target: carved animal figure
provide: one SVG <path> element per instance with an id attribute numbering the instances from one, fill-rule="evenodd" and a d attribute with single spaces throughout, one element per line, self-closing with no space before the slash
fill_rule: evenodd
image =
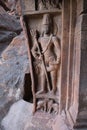
<path id="1" fill-rule="evenodd" d="M 51 113 L 53 105 L 53 100 L 49 100 L 47 104 L 47 109 L 48 113 Z"/>
<path id="2" fill-rule="evenodd" d="M 59 109 L 59 105 L 56 103 L 55 102 L 52 106 L 53 112 L 54 114 L 58 114 Z"/>
<path id="3" fill-rule="evenodd" d="M 57 103 L 53 103 L 53 100 L 49 100 L 47 107 L 48 111 L 48 113 L 54 112 L 52 113 L 57 114 L 58 114 L 59 109 L 59 105 Z"/>
<path id="4" fill-rule="evenodd" d="M 37 110 L 41 110 L 46 112 L 46 107 L 47 101 L 46 100 L 42 101 L 43 100 L 37 102 Z"/>

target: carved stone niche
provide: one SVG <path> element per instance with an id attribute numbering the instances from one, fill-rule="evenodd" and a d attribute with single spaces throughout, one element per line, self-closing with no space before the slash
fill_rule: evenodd
<path id="1" fill-rule="evenodd" d="M 61 7 L 61 2 L 59 1 L 42 1 L 37 0 L 39 1 L 24 0 L 26 1 L 22 1 L 22 5 L 24 4 L 23 16 L 25 23 L 25 27 L 28 41 L 29 57 L 30 65 L 30 69 L 32 85 L 31 84 L 32 90 L 34 107 L 34 111 L 44 111 L 50 113 L 58 114 L 59 110 L 59 94 L 60 80 L 60 76 L 61 56 L 61 37 L 62 21 L 61 17 L 62 15 L 60 5 Z M 43 9 L 44 8 L 39 8 L 39 3 L 42 2 L 43 6 L 47 6 Z M 27 5 L 29 2 L 29 5 L 32 1 L 31 7 Z"/>
<path id="2" fill-rule="evenodd" d="M 83 121 L 82 125 L 87 126 L 87 113 L 84 117 L 80 114 L 84 114 L 87 110 L 87 107 L 86 98 L 83 97 L 87 94 L 84 95 L 84 91 L 87 85 L 85 79 L 87 74 L 84 71 L 84 62 L 86 65 L 86 60 L 84 60 L 84 56 L 86 56 L 86 50 L 85 46 L 86 32 L 85 27 L 86 29 L 85 23 L 87 20 L 85 20 L 85 16 L 81 14 L 85 12 L 84 11 L 86 0 L 63 0 L 62 3 L 62 8 L 61 5 L 61 0 L 57 1 L 53 4 L 52 4 L 45 0 L 41 1 L 33 1 L 32 11 L 27 5 L 27 9 L 26 7 L 27 3 L 26 0 L 24 4 L 25 8 L 24 8 L 23 12 L 22 12 L 25 25 L 25 30 L 28 41 L 28 51 L 29 55 L 30 69 L 32 85 L 32 89 L 34 108 L 34 112 L 38 110 L 47 112 L 52 113 L 57 113 L 61 114 L 63 110 L 66 112 L 67 119 L 68 119 L 72 127 L 75 126 L 80 126 Z M 38 2 L 42 2 L 43 8 Z M 27 0 L 30 4 L 31 0 Z M 84 103 L 84 107 L 80 104 Z M 50 69 L 54 69 L 51 72 Z M 83 81 L 85 81 L 85 84 L 83 84 Z M 83 30 L 81 29 L 85 30 L 85 32 L 85 34 Z M 83 21 L 83 25 L 82 27 L 82 23 Z M 54 5 L 57 4 L 56 6 Z M 48 67 L 50 66 L 51 68 Z M 83 122 L 85 121 L 86 123 Z"/>

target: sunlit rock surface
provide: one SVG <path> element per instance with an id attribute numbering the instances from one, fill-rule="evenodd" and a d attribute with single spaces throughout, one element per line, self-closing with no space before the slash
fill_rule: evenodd
<path id="1" fill-rule="evenodd" d="M 3 119 L 1 123 L 2 129 L 3 130 L 70 130 L 68 126 L 67 127 L 66 122 L 63 116 L 57 116 L 43 112 L 36 112 L 34 115 L 32 114 L 33 110 L 33 104 L 23 101 L 25 100 L 21 100 L 17 102 L 12 105 L 8 113 L 4 119 Z"/>
<path id="2" fill-rule="evenodd" d="M 23 32 L 22 34 L 21 34 L 13 39 L 13 40 L 4 52 L 2 53 L 0 61 L 0 121 L 2 118 L 7 112 L 9 108 L 13 102 L 22 98 L 23 98 L 24 90 L 24 78 L 26 73 L 29 73 L 29 63 L 27 51 L 26 42 L 25 37 Z"/>

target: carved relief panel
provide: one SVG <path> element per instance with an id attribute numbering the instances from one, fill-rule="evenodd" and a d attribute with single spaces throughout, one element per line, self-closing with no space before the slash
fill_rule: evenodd
<path id="1" fill-rule="evenodd" d="M 34 107 L 34 111 L 38 110 L 47 112 L 52 113 L 56 113 L 57 115 L 59 108 L 59 95 L 60 79 L 61 53 L 61 30 L 62 26 L 61 13 L 61 1 L 57 0 L 38 0 L 33 1 L 33 6 L 31 11 L 30 7 L 26 12 L 26 8 L 29 6 L 26 7 L 27 1 L 31 3 L 31 0 L 26 0 L 24 3 L 25 9 L 23 13 L 24 15 L 24 19 L 27 30 L 28 44 L 29 48 L 29 54 L 30 68 L 32 84 L 32 90 Z"/>
<path id="2" fill-rule="evenodd" d="M 61 6 L 61 2 L 58 0 L 38 0 L 37 9 L 38 10 L 42 10 L 53 9 L 57 8 L 55 9 L 59 8 L 60 10 Z"/>

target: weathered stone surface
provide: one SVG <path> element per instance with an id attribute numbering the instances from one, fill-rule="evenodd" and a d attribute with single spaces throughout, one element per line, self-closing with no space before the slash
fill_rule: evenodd
<path id="1" fill-rule="evenodd" d="M 53 125 L 53 130 L 70 130 L 67 120 L 66 116 L 65 115 L 64 113 L 63 115 L 59 115 L 57 116 Z"/>
<path id="2" fill-rule="evenodd" d="M 1 43 L 5 43 L 7 41 L 10 43 L 15 36 L 17 36 L 17 34 L 15 32 L 7 31 L 0 30 L 0 41 Z"/>
<path id="3" fill-rule="evenodd" d="M 19 101 L 13 104 L 5 118 L 2 120 L 1 125 L 3 129 L 1 130 L 69 130 L 69 129 L 65 123 L 65 119 L 62 118 L 64 117 L 58 116 L 55 120 L 55 116 L 51 115 L 47 113 L 41 112 L 37 112 L 33 115 L 32 116 L 33 105 L 30 103 L 26 102 L 22 100 Z"/>
<path id="4" fill-rule="evenodd" d="M 48 120 L 49 118 L 49 117 L 45 115 L 47 114 L 44 114 L 36 113 L 34 116 L 32 115 L 33 105 L 22 100 L 21 100 L 16 103 L 11 106 L 13 107 L 11 107 L 9 112 L 5 118 L 3 119 L 2 124 L 3 128 L 6 130 L 29 130 L 29 129 L 32 130 L 51 130 L 51 126 L 47 126 L 48 121 L 50 123 Z M 20 117 L 19 115 L 21 115 L 21 119 Z M 16 113 L 13 112 L 15 111 Z"/>
<path id="5" fill-rule="evenodd" d="M 0 0 L 0 4 L 6 11 L 10 10 L 7 3 L 7 0 Z"/>
<path id="6" fill-rule="evenodd" d="M 13 11 L 16 15 L 20 15 L 21 13 L 21 11 L 20 0 L 8 0 L 7 4 L 11 11 L 12 13 Z"/>
<path id="7" fill-rule="evenodd" d="M 8 4 L 12 12 L 16 7 L 17 0 L 8 0 Z"/>
<path id="8" fill-rule="evenodd" d="M 22 32 L 22 34 L 14 38 L 10 45 L 7 48 L 2 54 L 1 56 L 2 58 L 0 60 L 0 114 L 1 112 L 0 116 L 2 118 L 6 113 L 11 104 L 16 100 L 20 100 L 18 99 L 23 98 L 23 94 L 24 90 L 23 91 L 24 83 L 24 79 L 25 73 L 28 73 L 29 72 L 28 68 L 29 70 L 29 64 L 27 52 L 26 42 L 25 38 Z M 3 111 L 5 112 L 2 113 L 2 111 Z"/>
<path id="9" fill-rule="evenodd" d="M 19 34 L 20 33 L 22 29 L 20 25 L 20 22 L 13 16 L 11 16 L 7 13 L 3 13 L 3 15 L 0 11 L 0 30 L 5 30 L 6 32 L 6 30 L 18 33 Z"/>
<path id="10" fill-rule="evenodd" d="M 4 7 L 0 6 L 0 43 L 3 43 L 4 41 L 4 44 L 8 42 L 9 44 L 11 42 L 14 37 L 22 31 L 22 30 L 19 20 L 18 20 L 13 16 L 9 15 L 3 8 Z"/>
<path id="11" fill-rule="evenodd" d="M 83 129 L 77 128 L 79 129 L 73 129 L 76 130 L 87 130 L 86 128 L 81 128 Z"/>
<path id="12" fill-rule="evenodd" d="M 6 12 L 2 6 L 0 4 L 0 14 L 2 14 L 6 13 Z"/>
<path id="13" fill-rule="evenodd" d="M 21 100 L 16 103 L 11 106 L 13 107 L 11 107 L 9 112 L 5 118 L 3 119 L 2 124 L 3 128 L 6 130 L 27 130 L 27 126 L 29 125 L 32 126 L 33 125 L 31 121 L 32 119 L 32 113 L 33 105 L 22 100 Z"/>

